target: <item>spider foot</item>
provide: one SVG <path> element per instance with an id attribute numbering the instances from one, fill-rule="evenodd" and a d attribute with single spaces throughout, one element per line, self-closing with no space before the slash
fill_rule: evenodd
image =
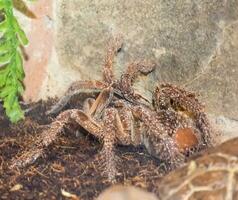
<path id="1" fill-rule="evenodd" d="M 115 183 L 116 181 L 116 172 L 117 174 L 116 165 L 116 157 L 114 147 L 115 149 L 116 137 L 116 128 L 114 124 L 115 124 L 116 118 L 116 110 L 113 108 L 108 108 L 110 109 L 106 109 L 103 118 L 104 123 L 104 127 L 102 130 L 103 148 L 101 152 L 100 153 L 102 162 L 102 166 L 104 166 L 104 174 L 106 174 L 110 182 Z"/>
<path id="2" fill-rule="evenodd" d="M 34 163 L 38 158 L 42 156 L 44 152 L 42 148 L 38 149 L 30 149 L 26 151 L 25 151 L 18 157 L 16 157 L 11 160 L 9 164 L 9 168 L 11 169 L 16 168 L 22 168 Z"/>
<path id="3" fill-rule="evenodd" d="M 113 62 L 114 58 L 117 53 L 121 48 L 123 43 L 123 39 L 122 35 L 117 35 L 116 37 L 112 37 L 109 41 L 107 52 L 105 60 L 105 63 L 103 69 L 103 79 L 106 83 L 111 84 L 115 79 L 113 72 L 112 66 L 113 68 Z"/>
<path id="4" fill-rule="evenodd" d="M 9 168 L 12 169 L 17 167 L 19 168 L 23 168 L 32 164 L 39 158 L 43 156 L 44 153 L 46 148 L 50 145 L 56 140 L 59 133 L 60 132 L 55 132 L 51 129 L 47 131 L 45 131 L 38 137 L 34 140 L 34 144 L 26 149 L 25 151 L 21 152 L 21 156 L 17 156 L 10 161 Z"/>
<path id="5" fill-rule="evenodd" d="M 99 154 L 97 155 L 96 156 L 95 161 L 97 164 L 97 166 L 100 166 L 100 169 L 102 173 L 102 176 L 106 177 L 110 183 L 116 183 L 116 176 L 118 171 L 117 170 L 117 165 L 119 158 L 116 156 L 114 151 L 110 151 L 107 149 L 103 148 Z"/>

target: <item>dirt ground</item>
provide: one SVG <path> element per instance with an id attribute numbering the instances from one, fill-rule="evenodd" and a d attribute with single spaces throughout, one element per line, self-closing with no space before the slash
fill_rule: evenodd
<path id="1" fill-rule="evenodd" d="M 55 101 L 51 99 L 46 102 L 42 101 L 22 107 L 27 111 L 25 120 L 15 125 L 11 125 L 5 117 L 3 113 L 3 109 L 0 110 L 1 114 L 0 123 L 0 199 L 66 199 L 62 194 L 62 189 L 78 196 L 80 200 L 88 200 L 93 199 L 99 195 L 101 191 L 111 185 L 103 174 L 103 169 L 98 161 L 97 156 L 102 146 L 97 140 L 82 130 L 80 135 L 76 136 L 75 131 L 66 129 L 60 138 L 48 149 L 43 157 L 37 160 L 34 164 L 22 169 L 16 169 L 12 170 L 8 169 L 9 161 L 14 157 L 19 154 L 28 146 L 33 142 L 36 135 L 41 133 L 53 119 L 45 115 L 45 113 Z M 149 155 L 143 147 L 123 146 L 116 146 L 116 153 L 119 159 L 118 164 L 118 172 L 117 177 L 118 183 L 137 186 L 152 191 L 156 190 L 156 180 L 165 173 L 160 162 Z M 72 107 L 81 107 L 80 103 L 75 103 L 74 98 L 66 109 Z"/>

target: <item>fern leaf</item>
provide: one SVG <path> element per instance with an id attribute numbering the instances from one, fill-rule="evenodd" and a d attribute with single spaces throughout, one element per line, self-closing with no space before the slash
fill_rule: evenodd
<path id="1" fill-rule="evenodd" d="M 10 51 L 12 47 L 12 41 L 10 40 L 5 41 L 7 40 L 2 41 L 4 42 L 0 42 L 0 53 L 2 54 Z"/>
<path id="2" fill-rule="evenodd" d="M 7 63 L 11 60 L 12 56 L 12 52 L 8 52 L 4 54 L 0 54 L 0 64 L 3 65 Z"/>
<path id="3" fill-rule="evenodd" d="M 17 33 L 17 35 L 22 45 L 26 45 L 28 44 L 28 40 L 24 32 L 21 28 L 17 20 L 15 19 L 17 18 L 13 18 L 12 22 L 16 33 Z"/>
<path id="4" fill-rule="evenodd" d="M 6 21 L 4 21 L 0 23 L 0 32 L 4 33 L 8 30 L 9 26 L 8 22 Z"/>
<path id="5" fill-rule="evenodd" d="M 22 57 L 19 46 L 28 44 L 28 40 L 24 32 L 13 14 L 13 4 L 12 0 L 0 0 L 0 62 L 0 99 L 4 101 L 3 105 L 5 109 L 7 115 L 12 122 L 16 122 L 24 117 L 24 114 L 19 104 L 18 97 L 23 94 L 24 88 L 23 83 L 22 83 L 24 76 L 23 64 Z M 14 0 L 14 3 L 23 1 L 18 0 L 18 1 Z"/>

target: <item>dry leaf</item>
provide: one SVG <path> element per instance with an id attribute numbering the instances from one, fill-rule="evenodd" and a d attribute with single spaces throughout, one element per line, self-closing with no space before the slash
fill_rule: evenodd
<path id="1" fill-rule="evenodd" d="M 37 18 L 35 14 L 31 11 L 23 0 L 13 0 L 13 4 L 15 9 L 16 9 L 20 12 L 26 16 L 30 18 L 34 18 L 33 19 Z"/>

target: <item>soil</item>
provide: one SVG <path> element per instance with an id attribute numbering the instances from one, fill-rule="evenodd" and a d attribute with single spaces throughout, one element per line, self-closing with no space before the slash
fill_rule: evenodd
<path id="1" fill-rule="evenodd" d="M 8 169 L 8 165 L 11 159 L 18 155 L 32 143 L 37 134 L 41 134 L 42 130 L 46 128 L 54 118 L 46 116 L 45 112 L 55 103 L 56 99 L 50 99 L 47 101 L 42 101 L 23 106 L 27 112 L 24 120 L 12 126 L 4 115 L 3 109 L 0 110 L 1 113 L 0 122 L 0 199 L 12 199 L 16 200 L 21 199 L 65 199 L 62 190 L 75 194 L 80 200 L 88 200 L 93 199 L 99 195 L 105 189 L 111 185 L 103 174 L 103 170 L 97 156 L 102 147 L 100 141 L 80 129 L 80 134 L 76 134 L 75 130 L 66 129 L 59 139 L 45 151 L 45 155 L 33 164 L 22 169 Z M 123 146 L 116 146 L 116 153 L 118 157 L 118 170 L 117 179 L 120 184 L 138 186 L 152 192 L 156 186 L 156 180 L 165 174 L 160 162 L 149 155 L 143 147 Z M 73 99 L 67 108 L 74 107 L 80 107 L 80 104 Z"/>

